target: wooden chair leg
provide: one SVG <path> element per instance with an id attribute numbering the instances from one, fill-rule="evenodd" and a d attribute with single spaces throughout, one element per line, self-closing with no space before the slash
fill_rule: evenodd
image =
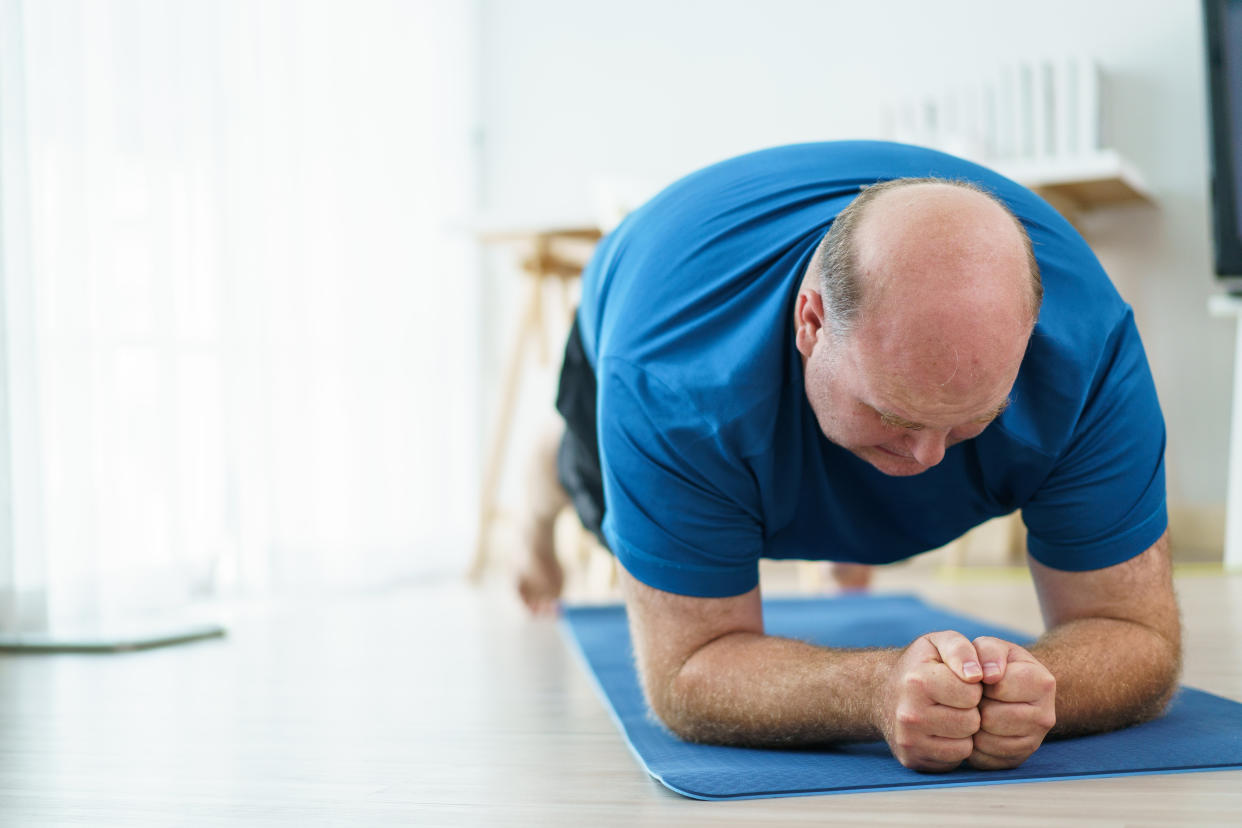
<path id="1" fill-rule="evenodd" d="M 799 561 L 796 566 L 798 584 L 800 591 L 809 593 L 820 592 L 824 590 L 824 563 L 817 561 Z"/>
<path id="2" fill-rule="evenodd" d="M 531 307 L 533 315 L 531 323 L 537 336 L 538 360 L 541 365 L 546 365 L 550 358 L 551 350 L 549 346 L 544 318 L 545 312 L 543 287 L 550 256 L 550 240 L 542 234 L 535 239 L 535 250 L 529 264 L 532 268 L 528 271 L 533 275 L 536 286 L 535 299 Z"/>
<path id="3" fill-rule="evenodd" d="M 1021 519 L 1020 512 L 1013 512 L 1006 518 L 1008 531 L 1008 547 L 1007 551 L 1009 564 L 1015 566 L 1021 566 L 1025 564 L 1026 548 L 1025 525 Z"/>
<path id="4" fill-rule="evenodd" d="M 951 571 L 959 571 L 967 566 L 971 537 L 971 532 L 966 533 L 949 544 L 947 550 L 947 562 L 945 568 Z"/>

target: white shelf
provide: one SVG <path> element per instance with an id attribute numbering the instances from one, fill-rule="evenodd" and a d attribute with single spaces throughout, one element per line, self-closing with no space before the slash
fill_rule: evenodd
<path id="1" fill-rule="evenodd" d="M 1136 168 L 1114 150 L 1101 150 L 1088 154 L 1052 159 L 1039 159 L 992 162 L 992 168 L 1037 192 L 1063 212 L 1081 212 L 1100 207 L 1126 204 L 1155 203 L 1149 189 Z"/>

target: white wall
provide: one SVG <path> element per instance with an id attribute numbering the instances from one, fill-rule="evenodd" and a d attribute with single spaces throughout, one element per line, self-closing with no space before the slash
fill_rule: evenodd
<path id="1" fill-rule="evenodd" d="M 1035 5 L 964 0 L 871 2 L 632 0 L 624 4 L 555 0 L 484 0 L 482 16 L 483 198 L 491 213 L 531 219 L 591 216 L 593 180 L 602 173 L 666 180 L 718 159 L 759 147 L 797 141 L 876 136 L 881 104 L 976 68 L 983 72 L 1014 56 L 1085 54 L 1095 57 L 1105 72 L 1105 140 L 1141 170 L 1159 203 L 1158 208 L 1122 208 L 1094 213 L 1086 222 L 1087 236 L 1138 316 L 1169 425 L 1168 479 L 1175 534 L 1184 523 L 1183 542 L 1219 547 L 1224 495 L 1232 342 L 1230 324 L 1207 317 L 1206 298 L 1217 290 L 1211 275 L 1202 33 L 1198 0 L 1164 0 L 1139 7 L 1124 0 L 1049 0 Z M 512 273 L 491 273 L 496 297 L 506 297 Z"/>

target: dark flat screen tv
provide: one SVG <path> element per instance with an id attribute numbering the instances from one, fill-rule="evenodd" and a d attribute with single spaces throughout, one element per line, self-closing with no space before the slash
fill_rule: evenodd
<path id="1" fill-rule="evenodd" d="M 1242 149 L 1242 0 L 1203 0 L 1208 71 L 1211 148 L 1211 186 L 1214 227 L 1215 271 L 1232 292 L 1242 292 Z"/>

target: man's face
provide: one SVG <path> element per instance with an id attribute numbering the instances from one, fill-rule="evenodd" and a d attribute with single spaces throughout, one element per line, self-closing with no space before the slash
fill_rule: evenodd
<path id="1" fill-rule="evenodd" d="M 1026 331 L 1015 331 L 1003 353 L 972 356 L 949 344 L 936 345 L 934 338 L 917 338 L 908 351 L 873 329 L 865 327 L 844 338 L 821 329 L 817 346 L 805 364 L 806 393 L 825 436 L 887 475 L 914 476 L 941 462 L 948 447 L 977 436 L 1005 409 L 1025 349 Z"/>
<path id="2" fill-rule="evenodd" d="M 1017 226 L 1005 210 L 982 195 L 942 184 L 915 184 L 885 192 L 868 204 L 854 231 L 853 256 L 863 299 L 848 336 L 834 332 L 809 267 L 795 309 L 796 343 L 805 363 L 805 392 L 825 436 L 885 473 L 896 476 L 916 475 L 941 462 L 948 447 L 979 435 L 1003 411 L 1017 376 L 1033 324 L 1031 282 L 1027 250 Z"/>

